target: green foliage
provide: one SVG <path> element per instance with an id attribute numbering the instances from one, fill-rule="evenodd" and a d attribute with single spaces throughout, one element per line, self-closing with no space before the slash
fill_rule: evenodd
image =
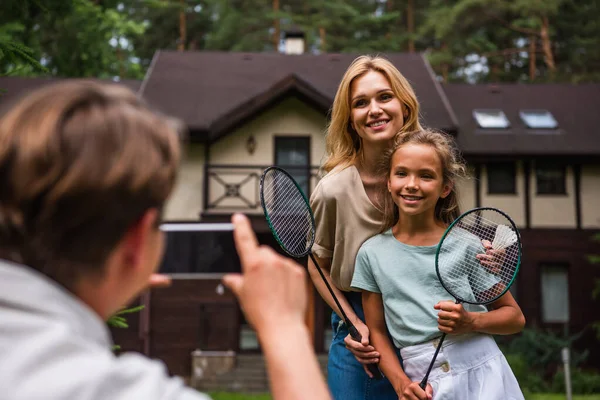
<path id="1" fill-rule="evenodd" d="M 578 333 L 567 337 L 548 331 L 542 331 L 535 329 L 524 329 L 521 334 L 512 340 L 508 345 L 505 354 L 518 354 L 522 356 L 525 361 L 527 366 L 532 370 L 541 371 L 545 374 L 548 370 L 552 371 L 562 365 L 561 352 L 562 348 L 567 347 L 571 349 L 571 364 L 576 367 L 588 358 L 588 351 L 579 352 L 573 350 L 573 343 L 582 336 L 583 332 Z"/>
<path id="2" fill-rule="evenodd" d="M 130 308 L 121 310 L 113 315 L 107 320 L 107 324 L 112 327 L 121 328 L 128 328 L 127 322 L 123 315 L 134 313 L 141 311 L 144 307 L 144 305 L 134 307 Z"/>
<path id="3" fill-rule="evenodd" d="M 575 368 L 571 370 L 571 382 L 572 392 L 575 394 L 600 394 L 600 374 L 593 371 L 586 371 L 579 368 Z M 554 376 L 551 387 L 552 392 L 565 393 L 565 381 L 564 370 L 560 369 Z"/>
<path id="4" fill-rule="evenodd" d="M 545 381 L 540 373 L 533 373 L 526 360 L 526 357 L 520 354 L 512 353 L 507 353 L 505 356 L 518 382 L 522 389 L 533 393 L 544 392 L 548 390 L 549 384 Z"/>
<path id="5" fill-rule="evenodd" d="M 273 11 L 273 1 L 255 0 L 138 0 L 130 2 L 115 0 L 4 0 L 0 21 L 0 74 L 35 75 L 48 72 L 57 76 L 112 78 L 142 78 L 156 50 L 184 48 L 190 50 L 274 52 L 278 46 L 274 43 L 275 26 L 279 26 L 280 32 L 298 27 L 304 30 L 307 39 L 306 48 L 309 52 L 389 53 L 408 50 L 411 40 L 418 51 L 426 54 L 436 73 L 449 81 L 489 82 L 513 82 L 530 81 L 532 73 L 536 82 L 554 81 L 577 82 L 600 81 L 600 23 L 600 0 L 425 0 L 413 1 L 414 9 L 409 13 L 407 2 L 398 0 L 279 0 L 279 11 Z M 413 14 L 415 32 L 408 33 L 408 17 Z M 183 39 L 180 31 L 182 15 L 185 26 Z M 530 44 L 535 44 L 535 51 L 530 53 Z M 546 26 L 548 35 L 542 34 Z"/>

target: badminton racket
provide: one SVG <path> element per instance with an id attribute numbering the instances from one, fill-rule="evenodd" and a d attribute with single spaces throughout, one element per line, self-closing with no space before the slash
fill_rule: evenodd
<path id="1" fill-rule="evenodd" d="M 269 167 L 262 174 L 260 180 L 260 201 L 269 227 L 277 242 L 286 253 L 295 258 L 300 258 L 308 255 L 315 265 L 321 277 L 339 310 L 353 340 L 360 342 L 362 337 L 356 328 L 348 318 L 331 287 L 317 261 L 311 251 L 315 238 L 315 220 L 308 200 L 293 177 L 283 169 L 276 167 Z M 377 365 L 373 364 L 366 364 L 375 379 L 381 379 L 382 375 Z"/>
<path id="2" fill-rule="evenodd" d="M 494 302 L 506 293 L 514 282 L 520 266 L 522 254 L 522 247 L 519 233 L 515 224 L 507 214 L 497 209 L 485 207 L 472 209 L 459 216 L 447 229 L 437 247 L 435 263 L 438 279 L 447 292 L 455 298 L 457 304 L 464 303 L 482 305 Z M 444 332 L 440 340 L 426 374 L 419 385 L 424 390 L 429 376 L 446 335 Z"/>

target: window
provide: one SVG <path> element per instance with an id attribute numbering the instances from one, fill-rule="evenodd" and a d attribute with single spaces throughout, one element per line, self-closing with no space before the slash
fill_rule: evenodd
<path id="1" fill-rule="evenodd" d="M 516 167 L 514 162 L 497 162 L 495 163 L 489 163 L 486 165 L 487 173 L 488 194 L 516 194 Z"/>
<path id="2" fill-rule="evenodd" d="M 522 110 L 519 114 L 523 122 L 528 128 L 533 129 L 555 129 L 558 127 L 558 123 L 550 112 L 546 110 Z"/>
<path id="3" fill-rule="evenodd" d="M 509 128 L 510 124 L 506 116 L 502 110 L 498 109 L 477 109 L 473 111 L 473 115 L 480 128 L 493 129 L 500 129 Z"/>
<path id="4" fill-rule="evenodd" d="M 565 323 L 569 322 L 569 307 L 568 274 L 568 264 L 554 263 L 545 263 L 541 265 L 542 312 L 542 321 L 548 323 Z"/>
<path id="5" fill-rule="evenodd" d="M 310 167 L 310 137 L 275 137 L 275 165 L 279 166 L 286 170 L 296 181 L 306 196 L 309 197 Z"/>
<path id="6" fill-rule="evenodd" d="M 537 194 L 566 194 L 566 167 L 567 166 L 547 163 L 536 163 L 535 169 L 536 173 L 536 178 Z"/>

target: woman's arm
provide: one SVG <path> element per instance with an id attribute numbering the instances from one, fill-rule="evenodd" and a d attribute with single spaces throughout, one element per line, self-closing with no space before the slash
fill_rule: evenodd
<path id="1" fill-rule="evenodd" d="M 432 390 L 430 385 L 427 386 L 427 393 L 419 387 L 419 382 L 412 382 L 409 377 L 405 374 L 396 355 L 394 347 L 389 338 L 387 328 L 385 321 L 382 295 L 378 293 L 363 291 L 362 298 L 363 307 L 366 321 L 371 333 L 371 341 L 378 350 L 381 356 L 379 366 L 383 373 L 391 383 L 400 399 L 421 399 L 425 400 L 431 398 Z"/>
<path id="2" fill-rule="evenodd" d="M 438 328 L 443 332 L 450 334 L 458 334 L 472 332 L 477 332 L 489 334 L 508 335 L 517 333 L 521 331 L 525 324 L 525 318 L 520 308 L 509 291 L 504 294 L 504 295 L 490 305 L 490 311 L 482 313 L 478 312 L 469 312 L 465 310 L 461 304 L 456 304 L 451 301 L 446 301 L 440 302 L 433 307 L 440 311 L 438 314 Z"/>
<path id="3" fill-rule="evenodd" d="M 361 364 L 370 364 L 379 362 L 379 354 L 372 345 L 369 344 L 369 331 L 366 325 L 357 316 L 341 291 L 337 289 L 331 280 L 329 269 L 331 264 L 331 259 L 314 257 L 321 268 L 323 273 L 345 313 L 350 321 L 356 328 L 362 336 L 362 340 L 360 343 L 356 342 L 348 335 L 345 339 L 346 346 Z M 317 290 L 326 303 L 342 318 L 342 314 L 326 286 L 316 267 L 309 257 L 308 264 L 308 271 L 313 282 Z M 372 374 L 365 368 L 368 375 Z"/>

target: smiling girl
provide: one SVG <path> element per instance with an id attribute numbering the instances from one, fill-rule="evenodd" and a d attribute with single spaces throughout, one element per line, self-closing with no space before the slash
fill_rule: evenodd
<path id="1" fill-rule="evenodd" d="M 439 282 L 435 270 L 435 256 L 437 246 L 449 224 L 459 216 L 458 196 L 455 181 L 466 171 L 451 136 L 430 130 L 419 130 L 398 135 L 394 145 L 385 158 L 386 188 L 389 193 L 384 200 L 385 219 L 383 232 L 365 242 L 358 252 L 352 287 L 363 290 L 362 300 L 367 324 L 371 334 L 371 341 L 380 355 L 380 366 L 401 399 L 472 400 L 524 399 L 519 386 L 505 358 L 490 335 L 518 333 L 523 327 L 526 320 L 509 291 L 489 306 L 489 311 L 483 306 L 463 305 L 450 301 L 439 301 L 451 297 Z M 443 332 L 449 334 L 443 344 L 425 391 L 418 386 L 425 373 Z M 395 351 L 400 349 L 404 367 L 399 364 Z"/>

